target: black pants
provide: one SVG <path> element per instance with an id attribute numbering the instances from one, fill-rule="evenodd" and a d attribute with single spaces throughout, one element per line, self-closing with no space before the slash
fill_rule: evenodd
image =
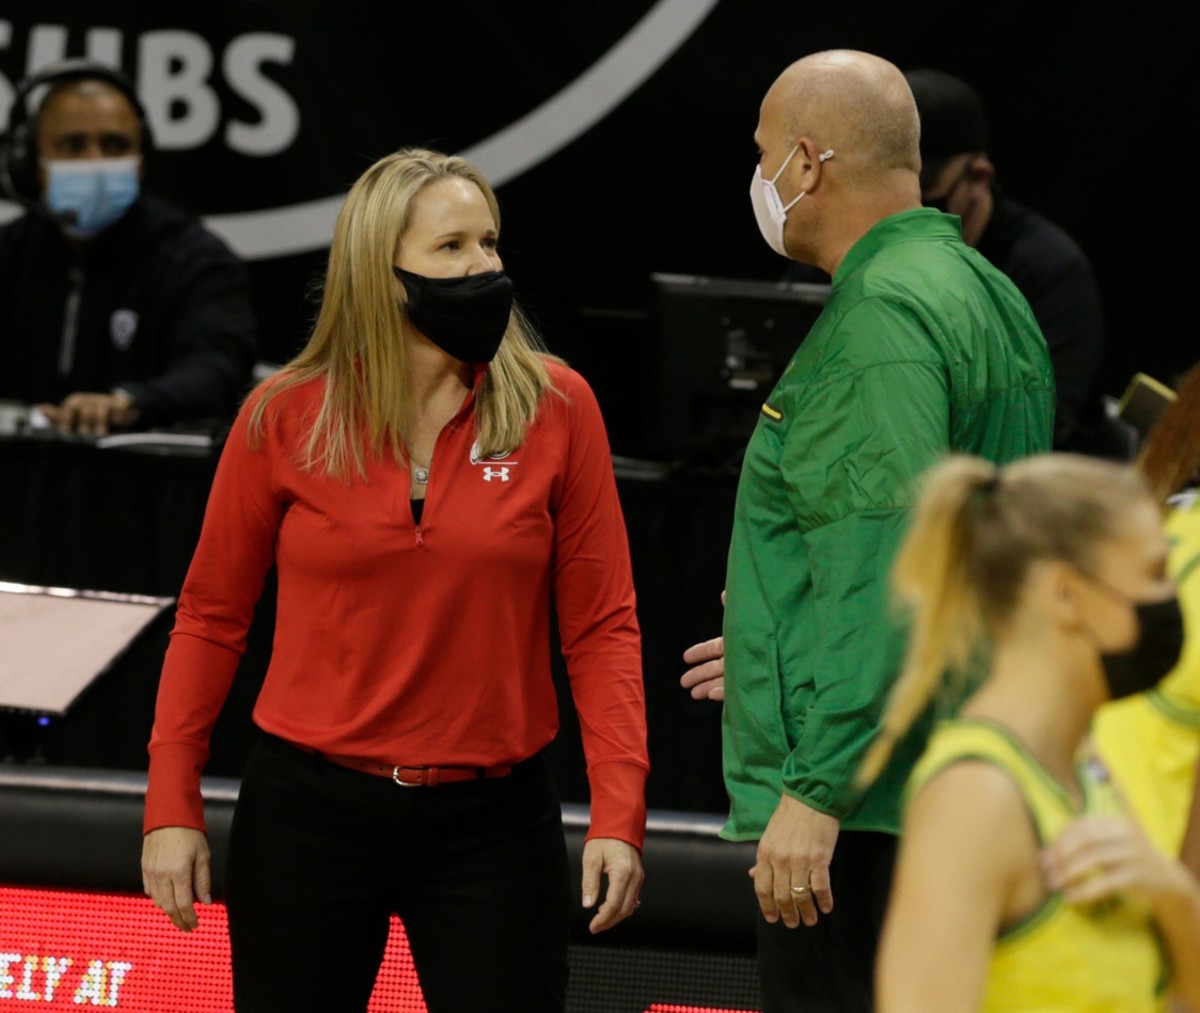
<path id="1" fill-rule="evenodd" d="M 830 869 L 835 910 L 829 915 L 821 914 L 815 927 L 787 928 L 781 920 L 773 924 L 758 916 L 758 960 L 765 1013 L 854 1013 L 873 1010 L 874 963 L 887 903 L 895 855 L 896 838 L 887 834 L 859 831 L 844 831 L 839 835 Z"/>
<path id="2" fill-rule="evenodd" d="M 569 890 L 559 798 L 540 757 L 519 764 L 508 777 L 424 788 L 403 788 L 385 778 L 344 769 L 269 737 L 254 750 L 243 779 L 231 829 L 226 881 L 236 1008 L 240 1013 L 362 1013 L 366 1008 L 385 947 L 392 912 L 401 916 L 430 1013 L 559 1013 L 565 1007 Z"/>

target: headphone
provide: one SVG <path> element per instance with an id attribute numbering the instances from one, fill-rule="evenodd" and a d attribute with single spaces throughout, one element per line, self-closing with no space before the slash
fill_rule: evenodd
<path id="1" fill-rule="evenodd" d="M 27 206 L 40 206 L 40 198 L 37 175 L 37 118 L 41 110 L 30 111 L 30 98 L 33 92 L 44 86 L 53 86 L 73 81 L 94 80 L 103 81 L 120 91 L 131 104 L 139 120 L 143 156 L 153 150 L 152 138 L 145 110 L 130 79 L 120 71 L 106 65 L 80 59 L 69 59 L 52 65 L 24 79 L 17 85 L 7 128 L 0 136 L 0 188 L 6 196 Z"/>

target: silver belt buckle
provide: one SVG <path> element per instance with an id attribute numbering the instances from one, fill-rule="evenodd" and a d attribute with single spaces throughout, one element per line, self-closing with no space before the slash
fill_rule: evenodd
<path id="1" fill-rule="evenodd" d="M 393 770 L 392 779 L 397 785 L 404 787 L 420 787 L 424 786 L 424 782 L 418 781 L 405 781 L 398 775 L 401 769 L 401 765 L 396 765 Z"/>

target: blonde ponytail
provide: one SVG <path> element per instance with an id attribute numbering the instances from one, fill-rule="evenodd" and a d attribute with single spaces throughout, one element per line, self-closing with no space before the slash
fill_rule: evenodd
<path id="1" fill-rule="evenodd" d="M 893 592 L 912 620 L 908 650 L 877 736 L 868 750 L 856 779 L 861 787 L 872 782 L 884 768 L 896 744 L 929 703 L 947 673 L 965 678 L 1014 613 L 1032 561 L 1040 559 L 1063 560 L 1087 572 L 1100 545 L 1118 534 L 1121 520 L 1136 503 L 1152 501 L 1146 480 L 1130 466 L 1069 454 L 1045 454 L 1023 459 L 1000 468 L 978 457 L 952 456 L 929 471 L 892 571 Z"/>

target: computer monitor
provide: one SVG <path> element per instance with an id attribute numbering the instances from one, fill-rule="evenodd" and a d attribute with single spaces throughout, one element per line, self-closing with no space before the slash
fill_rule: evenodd
<path id="1" fill-rule="evenodd" d="M 756 423 L 761 406 L 825 305 L 829 284 L 798 282 L 775 282 L 703 276 L 652 273 L 653 298 L 650 324 L 654 347 L 655 375 L 650 397 L 647 441 L 651 455 L 717 466 L 738 460 Z"/>

